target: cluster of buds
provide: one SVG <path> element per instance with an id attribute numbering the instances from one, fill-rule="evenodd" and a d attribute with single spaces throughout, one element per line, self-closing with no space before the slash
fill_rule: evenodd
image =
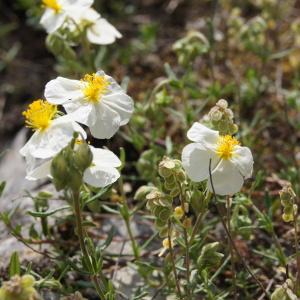
<path id="1" fill-rule="evenodd" d="M 69 188 L 74 190 L 78 189 L 82 184 L 83 172 L 91 165 L 93 157 L 92 153 L 88 145 L 85 141 L 78 141 L 75 135 L 73 139 L 69 145 L 62 149 L 54 158 L 51 165 L 51 174 L 53 178 L 53 182 L 55 186 L 58 191 L 64 189 Z"/>
<path id="2" fill-rule="evenodd" d="M 41 299 L 34 287 L 35 281 L 35 279 L 30 275 L 25 275 L 21 277 L 17 275 L 10 279 L 10 281 L 3 282 L 3 284 L 1 288 L 0 289 L 0 299 L 3 300 L 41 300 Z"/>
<path id="3" fill-rule="evenodd" d="M 209 243 L 205 245 L 202 247 L 200 255 L 197 261 L 197 265 L 200 272 L 205 269 L 216 267 L 219 265 L 224 255 L 222 253 L 218 252 L 220 247 L 220 243 L 218 242 L 212 242 L 214 243 Z"/>
<path id="4" fill-rule="evenodd" d="M 265 20 L 261 17 L 259 16 L 253 18 L 242 27 L 240 33 L 241 39 L 246 49 L 255 51 L 256 50 L 258 46 L 262 46 L 264 45 L 266 40 L 265 33 L 267 29 L 267 24 Z"/>
<path id="5" fill-rule="evenodd" d="M 271 300 L 296 300 L 299 298 L 293 293 L 294 285 L 291 279 L 287 279 L 285 283 L 283 285 L 279 286 L 277 286 L 275 290 L 272 294 L 271 296 Z"/>
<path id="6" fill-rule="evenodd" d="M 216 104 L 214 107 L 212 107 L 208 114 L 208 118 L 213 128 L 219 131 L 221 135 L 231 135 L 235 134 L 238 130 L 238 126 L 235 124 L 233 120 L 234 116 L 232 110 L 228 107 L 228 103 L 225 99 L 220 99 Z"/>
<path id="7" fill-rule="evenodd" d="M 294 216 L 297 215 L 298 207 L 296 203 L 295 205 L 296 195 L 292 188 L 290 184 L 285 185 L 280 192 L 280 197 L 281 203 L 283 207 L 283 213 L 282 217 L 285 222 L 289 222 L 294 220 Z"/>
<path id="8" fill-rule="evenodd" d="M 238 46 L 239 37 L 239 33 L 240 33 L 242 27 L 244 26 L 245 22 L 244 18 L 241 15 L 241 9 L 237 7 L 235 7 L 231 10 L 227 23 L 228 29 L 228 33 L 229 43 L 231 47 L 235 47 Z"/>
<path id="9" fill-rule="evenodd" d="M 161 192 L 157 189 L 154 189 L 153 191 L 147 194 L 146 199 L 148 200 L 147 205 L 147 207 L 155 217 L 155 224 L 157 228 L 159 231 L 160 236 L 163 237 L 167 235 L 167 228 L 168 222 L 173 213 L 172 204 L 172 197 Z"/>
<path id="10" fill-rule="evenodd" d="M 164 157 L 162 161 L 159 163 L 159 167 L 158 171 L 160 176 L 163 177 L 164 181 L 164 187 L 168 192 L 171 197 L 175 197 L 179 195 L 180 191 L 180 189 L 179 185 L 185 182 L 186 180 L 186 176 L 184 171 L 182 165 L 181 161 L 176 159 L 172 159 L 168 157 Z"/>
<path id="11" fill-rule="evenodd" d="M 173 48 L 177 55 L 179 63 L 183 65 L 188 65 L 188 64 L 193 62 L 197 57 L 203 54 L 208 52 L 210 47 L 209 43 L 207 39 L 202 33 L 194 31 L 190 31 L 184 38 L 180 39 L 174 43 Z"/>

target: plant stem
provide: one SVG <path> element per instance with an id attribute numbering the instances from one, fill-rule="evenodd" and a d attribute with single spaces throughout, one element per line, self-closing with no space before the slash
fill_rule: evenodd
<path id="1" fill-rule="evenodd" d="M 72 191 L 74 210 L 76 222 L 77 234 L 78 237 L 81 250 L 83 256 L 88 265 L 89 271 L 93 270 L 93 267 L 90 258 L 90 256 L 86 247 L 84 239 L 85 239 L 85 235 L 82 223 L 82 217 L 80 201 L 80 195 L 79 190 L 75 190 L 77 191 Z M 105 295 L 102 289 L 101 283 L 99 282 L 99 278 L 95 275 L 91 275 L 91 278 L 94 283 L 95 288 L 101 300 L 105 300 Z"/>
<path id="2" fill-rule="evenodd" d="M 237 294 L 236 277 L 235 262 L 234 251 L 229 239 L 228 237 L 228 245 L 230 250 L 231 262 L 231 267 L 233 279 L 233 289 L 234 299 L 236 300 L 237 298 Z M 227 218 L 227 225 L 229 233 L 232 235 L 231 228 L 230 219 L 231 221 L 231 216 L 230 207 L 231 205 L 229 196 L 227 196 L 226 199 Z"/>
<path id="3" fill-rule="evenodd" d="M 239 251 L 233 240 L 233 239 L 222 216 L 221 210 L 220 209 L 217 203 L 217 199 L 212 179 L 211 168 L 211 160 L 210 158 L 209 165 L 209 178 L 212 189 L 214 199 L 215 203 L 214 203 L 221 221 L 223 227 L 231 243 L 233 248 L 238 256 L 244 267 L 251 277 L 252 277 L 268 299 L 270 299 L 269 293 L 267 291 L 263 285 L 257 278 L 248 265 Z"/>
<path id="4" fill-rule="evenodd" d="M 173 275 L 174 273 L 176 288 L 177 288 L 177 292 L 180 299 L 182 299 L 182 296 L 179 283 L 178 277 L 176 269 L 175 260 L 173 249 L 172 245 L 173 246 L 171 238 L 171 222 L 169 219 L 168 224 L 168 240 L 170 255 L 172 263 Z"/>
<path id="5" fill-rule="evenodd" d="M 191 245 L 194 239 L 200 228 L 204 214 L 206 213 L 203 212 L 199 214 L 198 215 L 196 221 L 192 230 L 191 236 L 189 242 L 190 246 Z"/>
<path id="6" fill-rule="evenodd" d="M 187 284 L 186 293 L 189 299 L 191 299 L 190 288 L 190 267 L 189 248 L 189 243 L 187 230 L 184 226 L 183 229 L 185 245 L 185 257 L 186 275 Z M 178 182 L 178 184 L 180 191 L 180 195 L 181 207 L 184 213 L 185 211 L 185 198 L 180 182 Z"/>
<path id="7" fill-rule="evenodd" d="M 129 209 L 127 201 L 127 198 L 124 191 L 123 185 L 123 183 L 124 185 L 122 176 L 120 176 L 119 181 L 119 188 L 122 198 L 122 209 L 121 214 L 124 220 L 127 230 L 131 243 L 135 259 L 138 260 L 140 257 L 140 253 L 139 248 L 137 244 L 133 235 L 132 230 L 130 224 L 130 219 L 131 215 Z"/>
<path id="8" fill-rule="evenodd" d="M 300 255 L 299 248 L 298 233 L 297 216 L 297 215 L 294 210 L 293 214 L 294 220 L 293 219 L 295 234 L 294 233 L 295 239 L 295 249 L 296 253 L 297 267 L 296 286 L 296 291 L 297 293 L 300 287 Z"/>

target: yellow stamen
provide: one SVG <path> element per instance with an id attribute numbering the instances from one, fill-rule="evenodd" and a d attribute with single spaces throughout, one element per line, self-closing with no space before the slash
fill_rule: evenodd
<path id="1" fill-rule="evenodd" d="M 57 106 L 51 104 L 46 101 L 39 99 L 33 102 L 29 105 L 27 110 L 22 113 L 26 120 L 25 121 L 26 126 L 33 129 L 34 131 L 38 130 L 42 131 L 48 128 L 51 123 L 52 120 L 55 116 L 57 112 Z"/>
<path id="2" fill-rule="evenodd" d="M 238 140 L 235 138 L 229 135 L 224 135 L 226 136 L 220 136 L 218 141 L 218 145 L 216 151 L 217 154 L 220 158 L 228 160 L 228 159 L 232 158 L 235 146 L 240 144 Z"/>
<path id="3" fill-rule="evenodd" d="M 60 4 L 59 4 L 57 0 L 42 0 L 42 2 L 46 7 L 54 10 L 56 14 L 60 13 L 62 8 Z"/>
<path id="4" fill-rule="evenodd" d="M 100 101 L 102 96 L 107 93 L 110 82 L 102 75 L 98 75 L 94 73 L 92 74 L 86 74 L 82 80 L 85 84 L 85 86 L 83 90 L 84 95 L 89 102 L 96 103 Z"/>

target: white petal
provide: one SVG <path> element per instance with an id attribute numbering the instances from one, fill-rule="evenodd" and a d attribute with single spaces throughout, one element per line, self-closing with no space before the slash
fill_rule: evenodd
<path id="1" fill-rule="evenodd" d="M 44 96 L 51 103 L 59 105 L 59 104 L 63 104 L 69 101 L 73 101 L 84 97 L 83 96 L 81 89 L 81 82 L 78 80 L 73 80 L 62 77 L 57 77 L 56 79 L 52 80 L 46 84 Z"/>
<path id="2" fill-rule="evenodd" d="M 87 37 L 90 42 L 96 44 L 105 45 L 113 43 L 117 38 L 121 38 L 122 36 L 118 30 L 105 19 L 104 18 L 100 18 L 91 26 L 88 28 L 87 33 Z"/>
<path id="3" fill-rule="evenodd" d="M 93 125 L 89 125 L 91 133 L 95 138 L 104 139 L 108 139 L 110 138 L 116 133 L 120 126 L 121 120 L 120 116 L 117 112 L 113 110 L 108 106 L 100 102 L 99 104 L 95 105 L 95 106 L 97 117 L 94 124 Z"/>
<path id="4" fill-rule="evenodd" d="M 186 146 L 185 146 L 182 152 L 182 163 L 185 170 L 188 175 L 192 181 L 199 182 L 204 180 L 209 177 L 209 165 L 210 159 L 212 160 L 211 165 L 212 171 L 218 162 L 219 158 L 214 154 L 214 152 L 207 149 L 199 143 L 192 143 Z"/>
<path id="5" fill-rule="evenodd" d="M 97 187 L 104 187 L 115 182 L 120 176 L 120 174 L 117 170 L 117 169 L 110 167 L 97 166 L 93 166 L 85 170 L 83 180 L 87 183 L 92 186 Z"/>
<path id="6" fill-rule="evenodd" d="M 50 176 L 50 169 L 52 160 L 49 160 L 32 170 L 27 173 L 26 179 L 31 180 L 35 180 L 44 178 L 48 176 Z"/>
<path id="7" fill-rule="evenodd" d="M 78 122 L 89 126 L 94 124 L 95 123 L 96 115 L 95 109 L 93 104 L 89 103 L 88 101 L 82 100 L 78 100 L 70 102 L 69 102 L 63 105 L 70 118 L 74 119 L 73 120 Z"/>
<path id="8" fill-rule="evenodd" d="M 49 34 L 54 32 L 62 26 L 65 20 L 66 16 L 66 15 L 64 12 L 60 13 L 55 13 L 53 9 L 48 9 L 50 8 L 46 9 L 40 21 L 41 24 L 46 30 Z"/>
<path id="9" fill-rule="evenodd" d="M 219 135 L 218 131 L 213 130 L 197 122 L 196 121 L 188 131 L 187 134 L 188 139 L 194 142 L 198 142 L 210 148 L 214 148 L 218 140 L 219 136 Z"/>
<path id="10" fill-rule="evenodd" d="M 242 175 L 246 179 L 250 177 L 251 177 L 253 170 L 253 165 L 254 163 L 252 154 L 250 149 L 247 147 L 236 146 L 235 149 L 233 157 L 231 159 L 232 163 L 236 166 Z"/>
<path id="11" fill-rule="evenodd" d="M 82 128 L 77 124 L 70 120 L 68 116 L 64 116 L 53 120 L 51 125 L 44 132 L 36 131 L 29 140 L 26 144 L 20 151 L 21 155 L 25 156 L 29 153 L 33 156 L 37 158 L 42 158 L 44 159 L 52 157 L 55 155 L 69 143 L 73 137 L 74 131 L 78 131 L 85 138 L 86 134 Z"/>
<path id="12" fill-rule="evenodd" d="M 121 166 L 121 162 L 120 160 L 112 151 L 104 149 L 96 148 L 92 146 L 90 146 L 91 150 L 93 154 L 93 164 L 97 166 L 110 167 L 117 167 Z"/>
<path id="13" fill-rule="evenodd" d="M 216 194 L 221 195 L 232 195 L 240 191 L 243 185 L 244 180 L 242 176 L 239 171 L 231 161 L 227 160 L 222 160 L 221 162 L 215 169 L 212 173 L 212 178 L 213 184 Z M 209 189 L 212 193 L 212 188 L 210 179 L 209 177 L 208 184 Z"/>
<path id="14" fill-rule="evenodd" d="M 127 124 L 134 110 L 134 105 L 133 100 L 129 96 L 124 93 L 120 92 L 116 92 L 118 93 L 112 93 L 108 95 L 106 95 L 102 98 L 103 104 L 107 105 L 108 106 L 115 111 L 120 115 L 121 122 L 120 124 L 121 126 Z"/>
<path id="15" fill-rule="evenodd" d="M 92 5 L 94 1 L 95 0 L 64 0 L 65 4 L 66 5 L 84 7 L 88 8 L 88 7 L 92 6 Z"/>

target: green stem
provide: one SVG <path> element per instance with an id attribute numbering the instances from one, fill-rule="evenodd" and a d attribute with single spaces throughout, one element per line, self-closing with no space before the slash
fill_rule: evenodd
<path id="1" fill-rule="evenodd" d="M 230 241 L 235 252 L 239 258 L 244 267 L 249 274 L 254 280 L 256 283 L 261 289 L 265 296 L 270 300 L 270 296 L 268 292 L 263 285 L 252 271 L 248 265 L 244 258 L 241 254 L 234 241 L 232 237 L 222 216 L 222 214 L 217 202 L 217 198 L 212 178 L 211 167 L 211 160 L 210 158 L 209 165 L 209 178 L 212 189 L 213 194 L 214 204 L 216 208 L 223 227 Z"/>
<path id="2" fill-rule="evenodd" d="M 235 262 L 234 251 L 230 241 L 228 237 L 228 245 L 230 250 L 231 262 L 231 268 L 233 279 L 233 289 L 234 299 L 236 300 L 238 295 L 237 293 L 236 278 Z M 226 199 L 227 218 L 227 225 L 229 233 L 232 235 L 231 228 L 230 219 L 231 221 L 230 203 L 230 199 L 228 195 Z"/>
<path id="3" fill-rule="evenodd" d="M 297 215 L 294 211 L 293 216 L 294 214 L 294 225 L 295 235 L 294 233 L 295 239 L 295 244 L 297 267 L 296 285 L 296 292 L 297 294 L 300 287 L 300 255 L 299 248 L 298 233 L 297 216 Z"/>
<path id="4" fill-rule="evenodd" d="M 80 201 L 80 195 L 79 190 L 75 191 L 72 191 L 74 210 L 76 222 L 77 234 L 78 237 L 81 250 L 83 256 L 88 265 L 89 271 L 93 270 L 93 267 L 90 258 L 90 256 L 86 247 L 84 239 L 85 239 L 85 235 L 82 223 L 82 217 Z M 96 275 L 92 275 L 91 278 L 94 283 L 95 288 L 101 300 L 106 300 L 105 295 L 102 289 L 102 287 L 99 281 L 99 279 Z"/>
<path id="5" fill-rule="evenodd" d="M 138 260 L 140 257 L 140 253 L 139 248 L 137 244 L 133 235 L 132 230 L 130 224 L 130 219 L 131 215 L 129 209 L 127 201 L 127 198 L 124 191 L 123 184 L 124 184 L 123 181 L 122 175 L 119 179 L 119 188 L 122 198 L 122 212 L 121 214 L 124 220 L 127 230 L 131 243 L 135 259 Z"/>
<path id="6" fill-rule="evenodd" d="M 172 264 L 173 273 L 175 278 L 175 282 L 177 290 L 178 297 L 181 299 L 182 299 L 182 296 L 180 287 L 177 273 L 176 269 L 174 253 L 173 248 L 173 244 L 171 238 L 171 222 L 169 219 L 168 224 L 168 240 L 170 255 L 171 260 Z"/>
<path id="7" fill-rule="evenodd" d="M 189 248 L 189 244 L 188 235 L 187 231 L 185 227 L 183 227 L 184 236 L 185 246 L 185 258 L 186 272 L 186 276 L 187 284 L 186 293 L 188 297 L 188 299 L 191 299 L 190 288 L 190 267 Z M 185 211 L 185 198 L 180 182 L 178 182 L 178 184 L 180 191 L 180 195 L 181 207 L 182 209 L 184 213 Z"/>

